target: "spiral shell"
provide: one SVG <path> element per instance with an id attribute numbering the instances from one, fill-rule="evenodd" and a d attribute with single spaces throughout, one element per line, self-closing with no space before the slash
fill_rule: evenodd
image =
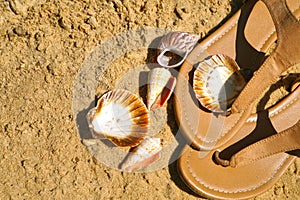
<path id="1" fill-rule="evenodd" d="M 185 32 L 170 32 L 162 38 L 158 47 L 159 54 L 157 58 L 157 62 L 163 67 L 172 68 L 180 66 L 184 61 L 195 45 L 200 38 L 199 35 L 192 34 Z"/>
<path id="2" fill-rule="evenodd" d="M 148 80 L 148 84 L 147 103 L 148 109 L 155 109 L 155 108 L 163 106 L 165 102 L 169 99 L 173 91 L 176 84 L 176 78 L 172 76 L 169 70 L 164 68 L 153 68 L 149 73 Z"/>
<path id="3" fill-rule="evenodd" d="M 161 148 L 162 150 L 161 142 L 160 138 L 155 138 L 148 136 L 146 136 L 144 140 L 137 146 L 130 149 L 130 151 L 126 157 L 123 161 L 120 166 L 120 170 L 121 169 L 127 172 L 137 171 L 138 170 L 149 165 L 159 159 L 161 155 Z"/>
<path id="4" fill-rule="evenodd" d="M 195 92 L 197 99 L 201 102 L 202 106 L 213 112 L 220 113 L 225 113 L 231 106 L 234 101 L 246 84 L 246 82 L 239 70 L 239 66 L 237 64 L 233 59 L 226 55 L 218 54 L 210 57 L 199 63 L 194 73 L 193 82 L 193 88 Z"/>
<path id="5" fill-rule="evenodd" d="M 142 100 L 135 95 L 128 91 L 118 89 L 106 93 L 99 99 L 96 107 L 90 110 L 87 116 L 89 124 L 92 130 L 94 138 L 98 138 L 105 137 L 111 140 L 115 145 L 123 147 L 133 147 L 138 145 L 143 140 L 146 135 L 148 131 L 149 123 L 149 117 L 148 110 L 144 104 Z"/>

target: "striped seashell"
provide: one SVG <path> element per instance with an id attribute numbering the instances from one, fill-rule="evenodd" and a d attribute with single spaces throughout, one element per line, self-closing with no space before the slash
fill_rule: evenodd
<path id="1" fill-rule="evenodd" d="M 148 81 L 147 102 L 148 109 L 154 109 L 163 106 L 165 102 L 169 99 L 175 87 L 176 83 L 176 78 L 172 76 L 169 70 L 164 68 L 154 68 L 149 72 Z"/>
<path id="2" fill-rule="evenodd" d="M 93 131 L 93 136 L 96 138 L 103 138 L 103 136 L 108 139 L 112 141 L 115 145 L 123 147 L 133 147 L 138 145 L 143 140 L 146 135 L 148 131 L 149 123 L 149 117 L 148 110 L 142 100 L 137 96 L 129 91 L 118 89 L 106 93 L 99 99 L 96 107 L 90 110 L 87 116 L 89 124 Z"/>
<path id="3" fill-rule="evenodd" d="M 159 138 L 155 138 L 148 136 L 146 136 L 144 140 L 138 146 L 131 148 L 128 154 L 122 162 L 119 168 L 127 172 L 131 172 L 139 170 L 149 165 L 159 159 L 161 155 L 162 146 L 161 145 L 161 139 Z"/>
<path id="4" fill-rule="evenodd" d="M 163 67 L 172 68 L 180 66 L 184 61 L 195 45 L 200 38 L 200 36 L 195 34 L 191 34 L 186 32 L 170 32 L 162 38 L 158 47 L 159 54 L 157 58 L 157 62 Z"/>
<path id="5" fill-rule="evenodd" d="M 197 98 L 201 102 L 202 106 L 213 112 L 220 113 L 226 113 L 232 104 L 246 84 L 246 82 L 239 70 L 239 66 L 237 64 L 233 59 L 228 56 L 222 54 L 218 54 L 207 58 L 203 61 L 199 63 L 194 73 L 193 82 L 193 88 Z"/>

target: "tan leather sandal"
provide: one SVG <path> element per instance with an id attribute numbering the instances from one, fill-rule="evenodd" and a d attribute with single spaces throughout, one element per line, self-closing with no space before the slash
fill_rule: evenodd
<path id="1" fill-rule="evenodd" d="M 300 148 L 300 88 L 299 84 L 300 58 L 300 24 L 296 18 L 300 15 L 299 8 L 300 0 L 290 0 L 286 4 L 285 0 L 266 0 L 260 1 L 248 0 L 240 11 L 233 16 L 229 21 L 195 48 L 181 68 L 178 76 L 178 80 L 175 92 L 175 106 L 178 122 L 181 130 L 191 143 L 192 147 L 186 146 L 178 162 L 178 168 L 182 178 L 191 189 L 205 197 L 220 199 L 246 199 L 257 195 L 267 190 L 276 182 L 295 159 L 295 155 L 299 155 L 299 151 L 292 151 Z M 225 53 L 235 59 L 241 67 L 249 68 L 255 71 L 253 76 L 232 105 L 231 114 L 227 116 L 216 115 L 203 109 L 199 105 L 191 87 L 189 87 L 194 64 L 212 54 Z M 297 71 L 295 83 L 290 87 L 290 93 L 274 105 L 268 108 L 262 107 L 268 98 L 270 88 L 276 83 L 281 74 L 292 67 Z M 277 37 L 277 46 L 269 57 L 262 53 L 271 47 Z M 273 32 L 275 26 L 276 34 Z"/>
<path id="2" fill-rule="evenodd" d="M 278 30 L 276 34 L 274 23 L 266 5 L 262 1 L 252 0 L 247 0 L 244 6 L 220 28 L 200 43 L 190 54 L 185 62 L 182 66 L 177 77 L 177 85 L 175 89 L 175 106 L 176 118 L 181 130 L 195 149 L 208 150 L 215 149 L 228 141 L 246 122 L 249 116 L 252 112 L 256 112 L 258 102 L 267 89 L 273 83 L 278 79 L 281 73 L 289 68 L 290 63 L 294 62 L 290 56 L 300 57 L 294 53 L 300 50 L 297 45 L 291 45 L 297 42 L 300 36 L 295 29 L 298 25 L 289 10 L 290 9 L 296 17 L 300 17 L 300 0 L 287 0 L 288 9 L 285 3 L 281 2 L 278 8 L 273 6 L 269 6 L 273 15 Z M 193 73 L 195 69 L 193 65 L 214 54 L 225 54 L 236 60 L 239 66 L 243 69 L 250 69 L 255 74 L 233 104 L 231 111 L 232 113 L 228 116 L 216 115 L 203 109 L 197 99 L 191 86 Z M 279 34 L 277 51 L 264 62 L 266 58 L 266 53 L 274 44 L 278 33 Z M 277 131 L 282 131 L 296 123 L 297 119 L 287 122 L 283 125 L 279 124 Z M 274 55 L 285 51 L 284 55 L 289 56 L 283 67 L 277 66 L 281 61 L 280 56 Z M 293 28 L 283 28 L 291 26 L 288 23 L 282 24 L 280 19 L 282 19 L 286 13 L 291 20 L 284 20 L 296 24 Z M 269 67 L 260 67 L 263 62 Z M 287 40 L 292 42 L 285 46 Z M 271 2 L 277 6 L 277 1 Z M 285 12 L 279 12 L 281 8 Z M 270 65 L 274 68 L 270 69 Z"/>

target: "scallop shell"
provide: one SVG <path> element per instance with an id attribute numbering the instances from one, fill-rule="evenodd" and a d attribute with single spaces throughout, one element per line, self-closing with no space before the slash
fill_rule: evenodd
<path id="1" fill-rule="evenodd" d="M 177 67 L 181 65 L 184 61 L 195 45 L 200 38 L 200 36 L 195 34 L 191 34 L 186 32 L 170 32 L 162 38 L 160 43 L 158 47 L 159 53 L 158 58 L 157 56 L 157 61 L 161 66 L 169 68 Z"/>
<path id="2" fill-rule="evenodd" d="M 231 106 L 234 101 L 246 84 L 246 82 L 239 70 L 239 66 L 237 64 L 233 59 L 226 55 L 218 54 L 210 57 L 199 63 L 194 73 L 193 82 L 193 88 L 195 92 L 197 98 L 204 107 L 213 112 L 220 113 L 225 113 Z"/>
<path id="3" fill-rule="evenodd" d="M 87 116 L 89 124 L 93 131 L 93 136 L 96 138 L 103 137 L 103 136 L 111 140 L 115 145 L 123 147 L 133 147 L 138 145 L 143 140 L 146 135 L 148 131 L 149 123 L 149 117 L 148 110 L 142 100 L 137 96 L 129 91 L 123 90 L 117 89 L 119 90 L 110 91 L 106 93 L 99 99 L 96 107 L 90 110 Z"/>
<path id="4" fill-rule="evenodd" d="M 153 68 L 149 73 L 148 80 L 148 84 L 147 103 L 148 109 L 155 109 L 155 108 L 163 106 L 165 102 L 169 99 L 175 87 L 176 83 L 176 78 L 172 76 L 169 70 L 164 68 Z"/>
<path id="5" fill-rule="evenodd" d="M 161 155 L 161 148 L 162 150 L 161 142 L 160 138 L 155 138 L 148 136 L 146 136 L 144 140 L 137 146 L 130 149 L 130 151 L 123 161 L 120 166 L 120 169 L 125 170 L 123 171 L 130 172 L 140 170 L 140 169 L 149 165 L 159 159 Z"/>

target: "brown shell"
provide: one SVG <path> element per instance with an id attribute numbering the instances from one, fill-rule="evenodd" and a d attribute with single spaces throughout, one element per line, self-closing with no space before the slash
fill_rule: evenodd
<path id="1" fill-rule="evenodd" d="M 106 93 L 99 99 L 96 107 L 89 112 L 87 117 L 91 128 L 93 129 L 93 136 L 96 138 L 102 137 L 104 136 L 112 141 L 115 145 L 123 147 L 133 147 L 138 145 L 143 140 L 146 135 L 148 131 L 149 123 L 149 117 L 148 110 L 142 100 L 137 96 L 129 91 L 117 89 Z"/>
<path id="2" fill-rule="evenodd" d="M 233 59 L 228 56 L 222 54 L 218 54 L 207 58 L 203 61 L 199 63 L 194 73 L 193 82 L 193 88 L 195 92 L 197 98 L 200 102 L 202 106 L 213 112 L 220 113 L 226 112 L 228 108 L 230 108 L 232 104 L 246 84 L 246 82 L 239 70 L 239 66 L 237 64 Z"/>

